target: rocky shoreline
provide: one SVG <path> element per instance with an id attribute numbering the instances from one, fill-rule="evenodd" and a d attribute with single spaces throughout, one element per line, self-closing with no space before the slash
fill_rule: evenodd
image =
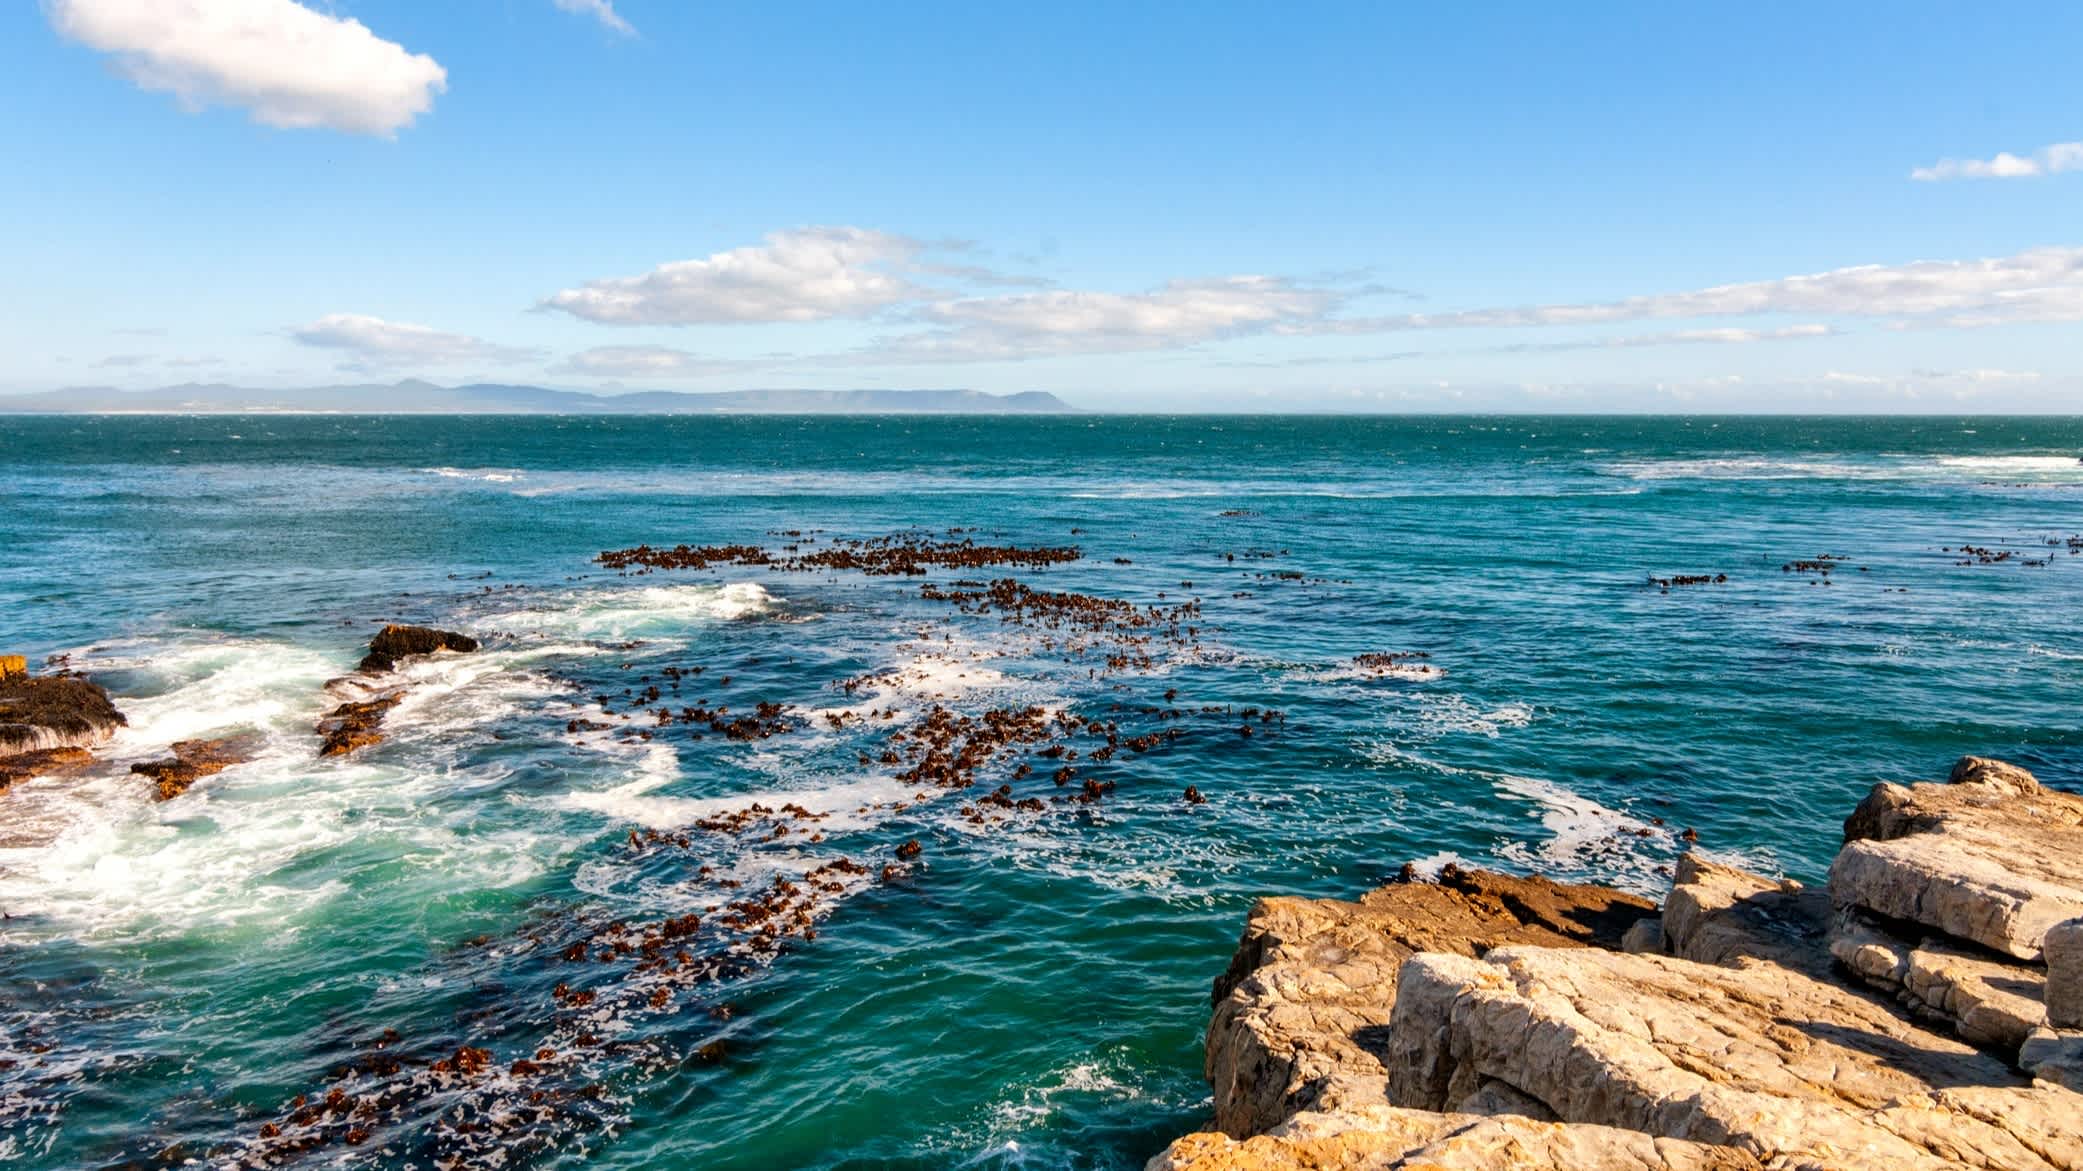
<path id="1" fill-rule="evenodd" d="M 22 655 L 0 655 L 0 793 L 18 782 L 44 776 L 78 773 L 97 764 L 93 749 L 104 745 L 129 723 L 104 688 L 62 667 L 45 675 L 33 673 Z M 408 660 L 444 653 L 472 653 L 480 648 L 476 639 L 455 632 L 391 624 L 375 635 L 355 674 L 330 681 L 327 690 L 344 701 L 326 713 L 317 726 L 320 756 L 344 755 L 383 741 L 383 716 L 403 699 L 410 685 L 390 675 Z M 248 731 L 215 738 L 175 741 L 167 747 L 169 757 L 131 764 L 129 772 L 151 781 L 158 801 L 179 797 L 198 781 L 253 758 L 260 738 Z"/>
<path id="2" fill-rule="evenodd" d="M 1878 785 L 1851 815 L 1826 890 L 1768 879 L 1687 854 L 1661 907 L 1615 890 L 1448 869 L 1437 883 L 1399 882 L 1351 902 L 1274 897 L 1255 904 L 1231 968 L 1217 980 L 1206 1051 L 1215 1129 L 1176 1140 L 1147 1171 L 1252 1171 L 1399 1168 L 1882 1168 L 2083 1169 L 2083 797 L 2047 789 L 2017 766 L 1969 756 L 1944 784 Z"/>

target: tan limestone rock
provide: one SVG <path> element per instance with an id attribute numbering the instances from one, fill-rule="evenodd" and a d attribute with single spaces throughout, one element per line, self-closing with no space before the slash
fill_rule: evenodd
<path id="1" fill-rule="evenodd" d="M 1655 911 L 1647 901 L 1613 890 L 1448 868 L 1438 883 L 1398 883 L 1370 892 L 1356 902 L 1276 897 L 1254 905 L 1236 956 L 1215 989 L 1215 1009 L 1208 1033 L 1206 1070 L 1214 1092 L 1216 1128 L 1237 1137 L 1257 1133 L 1316 1103 L 1323 1083 L 1337 1076 L 1384 1077 L 1379 1047 L 1394 1002 L 1397 968 L 1420 949 L 1469 954 L 1504 943 L 1615 946 L 1629 925 Z"/>
<path id="2" fill-rule="evenodd" d="M 1493 950 L 1485 958 L 1420 954 L 1404 965 L 1390 1034 L 1388 1098 L 1401 1106 L 1442 1110 L 1494 1077 L 1537 1099 L 1563 1119 L 1742 1149 L 1770 1163 L 1786 1166 L 2031 1169 L 2083 1167 L 2083 1100 L 2050 1085 L 2030 1085 L 2001 1060 L 1920 1027 L 1896 1010 L 1856 991 L 1778 964 L 1745 959 L 1733 967 L 1603 951 L 1513 947 Z"/>
<path id="3" fill-rule="evenodd" d="M 1764 1166 L 1755 1156 L 1741 1150 L 1653 1137 L 1639 1132 L 1598 1126 L 1565 1125 L 1507 1114 L 1484 1117 L 1377 1106 L 1333 1114 L 1303 1113 L 1267 1134 L 1243 1140 L 1212 1132 L 1186 1136 L 1147 1164 L 1146 1171 L 1385 1171 L 1754 1171 Z"/>
<path id="4" fill-rule="evenodd" d="M 1836 907 L 1859 907 L 1883 917 L 1922 924 L 1956 938 L 2027 960 L 2038 960 L 2047 929 L 2083 911 L 2083 797 L 2045 789 L 2017 766 L 1970 757 L 1954 767 L 1954 781 L 1945 785 L 1878 785 L 1846 822 L 1848 841 L 1833 865 L 1828 889 Z"/>

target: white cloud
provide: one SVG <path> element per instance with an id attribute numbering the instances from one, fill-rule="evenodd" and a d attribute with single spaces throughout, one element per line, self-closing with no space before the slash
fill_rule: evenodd
<path id="1" fill-rule="evenodd" d="M 1774 341 L 1801 340 L 1834 335 L 1837 331 L 1826 324 L 1808 323 L 1775 329 L 1719 328 L 1685 329 L 1590 340 L 1504 345 L 1466 353 L 1558 352 L 1571 350 L 1644 348 L 1671 345 L 1743 345 Z"/>
<path id="2" fill-rule="evenodd" d="M 439 331 L 423 325 L 393 322 L 367 315 L 331 314 L 290 332 L 293 338 L 304 345 L 340 351 L 348 355 L 352 368 L 441 365 L 471 362 L 502 364 L 530 361 L 540 357 L 539 351 L 498 345 L 468 335 Z"/>
<path id="3" fill-rule="evenodd" d="M 593 280 L 547 298 L 542 304 L 595 323 L 622 325 L 677 325 L 760 322 L 799 322 L 864 317 L 924 295 L 902 272 L 924 246 L 907 237 L 852 227 L 813 227 L 770 233 L 764 243 L 712 254 L 708 258 L 667 263 L 639 276 Z"/>
<path id="4" fill-rule="evenodd" d="M 2083 140 L 2052 144 L 2026 157 L 2004 151 L 1989 159 L 1944 159 L 1932 166 L 1916 168 L 1911 173 L 1911 179 L 1929 182 L 1965 178 L 2028 178 L 2073 171 L 2083 171 Z"/>
<path id="5" fill-rule="evenodd" d="M 990 362 L 1072 355 L 1163 351 L 1249 336 L 1362 335 L 1467 328 L 1515 329 L 1700 319 L 1700 327 L 1569 341 L 1529 341 L 1475 349 L 1343 359 L 1327 355 L 1268 365 L 1400 360 L 1423 357 L 1684 345 L 1735 345 L 1825 337 L 1841 332 L 1822 318 L 1868 319 L 1890 329 L 1966 328 L 2009 323 L 2083 320 L 2083 247 L 2042 247 L 2003 257 L 1855 266 L 1816 273 L 1605 301 L 1362 316 L 1346 316 L 1368 291 L 1261 274 L 1173 280 L 1148 291 L 1131 293 L 1048 289 L 979 295 L 978 286 L 1017 280 L 976 267 L 929 262 L 928 253 L 960 247 L 855 227 L 814 227 L 771 233 L 763 243 L 660 266 L 640 275 L 590 281 L 547 298 L 540 304 L 592 322 L 619 325 L 679 325 L 880 319 L 896 328 L 866 347 L 803 359 L 820 365 L 857 366 L 937 362 Z M 705 360 L 660 347 L 605 347 L 567 360 L 568 371 L 696 377 L 713 369 Z M 1710 319 L 1747 316 L 1806 317 L 1806 323 L 1750 328 L 1715 325 Z M 969 285 L 967 292 L 948 289 L 948 279 Z"/>
<path id="6" fill-rule="evenodd" d="M 685 379 L 741 371 L 761 363 L 706 358 L 687 351 L 662 346 L 630 345 L 596 347 L 573 354 L 552 369 L 554 373 L 591 377 Z"/>
<path id="7" fill-rule="evenodd" d="M 1994 385 L 2024 383 L 2037 383 L 2044 378 L 2043 372 L 2012 370 L 1997 368 L 1979 368 L 1953 371 L 1919 369 L 1912 372 L 1915 378 L 1937 382 L 1962 382 L 1980 385 Z"/>
<path id="8" fill-rule="evenodd" d="M 634 36 L 637 31 L 617 13 L 611 0 L 553 0 L 556 7 L 564 12 L 593 16 L 604 26 L 620 34 Z"/>
<path id="9" fill-rule="evenodd" d="M 434 96 L 446 88 L 446 71 L 432 58 L 378 37 L 356 20 L 322 14 L 290 0 L 48 0 L 49 21 L 60 35 L 114 56 L 116 69 L 143 89 L 172 93 L 190 111 L 214 104 L 244 107 L 257 122 L 284 128 L 322 127 L 352 133 L 391 135 L 431 108 Z"/>
<path id="10" fill-rule="evenodd" d="M 1740 345 L 1835 336 L 1839 331 L 1825 324 L 1811 323 L 1764 330 L 1736 328 L 1689 329 L 1613 337 L 1544 342 L 1525 342 L 1459 349 L 1413 350 L 1361 355 L 1304 355 L 1291 358 L 1224 362 L 1223 366 L 1238 368 L 1287 368 L 1309 366 L 1363 365 L 1418 360 L 1640 348 L 1676 345 Z"/>
<path id="11" fill-rule="evenodd" d="M 1278 332 L 1362 334 L 1426 329 L 1600 324 L 1620 321 L 1784 314 L 1859 317 L 1908 317 L 1946 325 L 1983 325 L 2009 321 L 2050 321 L 2083 318 L 2083 247 L 2050 247 L 2027 250 L 2008 257 L 1849 267 L 1816 274 L 1720 286 L 1694 291 L 1633 297 L 1615 301 L 1327 320 L 1284 326 Z"/>
<path id="12" fill-rule="evenodd" d="M 1234 277 L 1171 281 L 1154 292 L 1134 294 L 1061 291 L 938 301 L 921 314 L 940 328 L 886 340 L 881 351 L 896 359 L 995 360 L 1077 353 L 1141 351 L 1172 348 L 1210 340 L 1262 332 L 1280 323 L 1314 321 L 1338 302 L 1334 294 L 1271 276 Z"/>

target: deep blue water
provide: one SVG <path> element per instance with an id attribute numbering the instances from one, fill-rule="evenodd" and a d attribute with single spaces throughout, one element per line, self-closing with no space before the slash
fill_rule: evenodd
<path id="1" fill-rule="evenodd" d="M 1965 751 L 2012 757 L 2059 786 L 2083 789 L 2083 513 L 2083 421 L 2073 419 L 1099 418 L 459 418 L 238 416 L 0 418 L 0 650 L 59 656 L 110 688 L 131 721 L 87 776 L 37 779 L 0 796 L 0 1161 L 49 1168 L 237 1158 L 296 1096 L 343 1088 L 351 1107 L 301 1165 L 473 1166 L 492 1148 L 531 1166 L 1130 1168 L 1203 1119 L 1206 995 L 1256 894 L 1354 895 L 1409 862 L 1465 861 L 1658 890 L 1688 827 L 1714 856 L 1812 881 L 1823 875 L 1843 815 L 1874 780 L 1934 778 Z M 1156 647 L 1154 663 L 1112 672 L 1066 658 L 1038 632 L 920 597 L 920 579 L 736 568 L 620 576 L 592 558 L 638 542 L 782 544 L 957 529 L 981 543 L 1078 547 L 1082 560 L 1044 570 L 941 571 L 923 580 L 999 577 L 1151 605 L 1201 599 L 1196 647 Z M 640 924 L 707 908 L 845 855 L 871 867 L 818 905 L 815 936 L 653 1005 L 627 1000 L 622 963 L 566 962 L 559 949 L 611 919 Z M 1055 803 L 1051 760 L 1014 783 L 1015 755 L 985 766 L 979 788 L 912 803 L 878 754 L 936 698 L 957 714 L 1039 704 L 1178 738 L 1079 769 L 1118 786 L 1098 804 Z M 312 727 L 380 622 L 424 622 L 478 634 L 486 649 L 417 665 L 382 745 L 320 761 Z M 789 704 L 810 726 L 758 742 L 625 735 L 620 693 L 669 665 L 706 666 L 673 700 Z M 126 768 L 177 739 L 257 731 L 260 755 L 160 804 Z M 696 828 L 755 801 L 829 812 L 816 842 Z M 1002 780 L 1046 807 L 977 826 L 961 809 Z M 1428 652 L 1436 678 L 1372 678 L 1351 663 L 1362 652 Z M 428 1087 L 430 1063 L 466 1044 L 488 1050 L 492 1072 Z M 552 1075 L 506 1073 L 541 1047 L 559 1050 Z M 922 855 L 887 883 L 874 873 L 914 838 Z M 687 835 L 686 847 L 632 847 L 632 830 Z M 835 682 L 886 670 L 899 678 L 849 696 Z M 1726 574 L 1727 581 L 1663 590 L 1650 577 Z M 834 730 L 819 714 L 853 705 L 876 715 Z M 1247 706 L 1284 714 L 1243 737 Z M 552 987 L 601 989 L 585 1012 Z M 1831 554 L 1830 575 L 1781 568 Z"/>

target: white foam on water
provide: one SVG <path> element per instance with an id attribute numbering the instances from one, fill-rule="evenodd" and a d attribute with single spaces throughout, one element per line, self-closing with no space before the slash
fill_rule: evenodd
<path id="1" fill-rule="evenodd" d="M 1644 852 L 1644 846 L 1653 843 L 1669 848 L 1674 838 L 1667 830 L 1607 806 L 1550 781 L 1513 774 L 1489 774 L 1499 796 L 1533 805 L 1548 836 L 1543 842 L 1509 842 L 1497 851 L 1502 858 L 1545 874 L 1602 875 L 1613 884 L 1640 890 L 1660 889 L 1668 881 L 1655 870 L 1664 860 Z"/>
<path id="2" fill-rule="evenodd" d="M 552 595 L 540 605 L 486 614 L 477 622 L 484 627 L 554 636 L 609 640 L 683 638 L 706 624 L 764 617 L 775 612 L 780 602 L 762 585 L 751 582 L 734 582 L 565 591 Z"/>
<path id="3" fill-rule="evenodd" d="M 1603 465 L 1602 471 L 1636 480 L 1731 479 L 1886 478 L 1900 474 L 1895 468 L 1826 458 L 1801 460 L 1758 457 L 1729 456 L 1712 458 L 1624 460 Z"/>
<path id="4" fill-rule="evenodd" d="M 1678 841 L 1670 830 L 1594 800 L 1551 780 L 1485 769 L 1448 765 L 1388 744 L 1372 746 L 1370 753 L 1376 760 L 1417 765 L 1445 775 L 1487 782 L 1499 797 L 1512 804 L 1531 808 L 1546 836 L 1542 838 L 1509 840 L 1495 848 L 1495 857 L 1518 868 L 1565 880 L 1588 881 L 1647 894 L 1659 893 L 1668 887 L 1669 875 L 1662 870 L 1677 853 Z M 1436 879 L 1439 867 L 1449 862 L 1468 867 L 1470 861 L 1447 850 L 1417 862 L 1419 875 Z"/>
<path id="5" fill-rule="evenodd" d="M 890 707 L 905 712 L 916 706 L 961 699 L 979 691 L 1002 691 L 1032 684 L 1029 680 L 1017 680 L 987 664 L 1004 657 L 1004 652 L 966 639 L 913 642 L 898 649 L 907 653 L 893 665 L 873 673 L 851 694 L 858 700 L 853 704 L 812 709 L 807 713 L 815 726 L 824 727 L 826 716 L 851 716 L 869 720 Z"/>
<path id="6" fill-rule="evenodd" d="M 2063 473 L 2083 477 L 2083 461 L 2072 455 L 2013 455 L 2009 456 L 1974 456 L 1942 457 L 1937 461 L 1940 467 L 1963 470 L 1980 474 L 2045 473 Z"/>
<path id="7" fill-rule="evenodd" d="M 525 473 L 517 470 L 487 469 L 461 469 L 443 466 L 419 469 L 422 473 L 435 475 L 443 478 L 469 480 L 493 483 L 512 483 L 525 478 Z"/>
<path id="8" fill-rule="evenodd" d="M 130 667 L 150 677 L 156 695 L 115 698 L 132 722 L 109 746 L 101 765 L 83 777 L 47 777 L 18 786 L 10 795 L 10 832 L 0 846 L 0 908 L 15 918 L 0 930 L 0 940 L 68 936 L 123 940 L 247 928 L 292 933 L 315 921 L 326 904 L 367 881 L 405 881 L 416 898 L 448 890 L 495 889 L 530 880 L 577 846 L 558 826 L 488 827 L 459 795 L 498 786 L 511 775 L 507 766 L 465 761 L 492 726 L 535 710 L 569 689 L 530 667 L 535 660 L 584 648 L 558 647 L 431 656 L 383 678 L 411 688 L 383 723 L 388 742 L 350 757 L 321 760 L 314 725 L 339 700 L 323 687 L 342 665 L 315 651 L 265 639 L 212 639 L 173 643 L 120 659 L 74 658 L 85 671 Z M 244 731 L 258 734 L 254 758 L 206 779 L 172 802 L 156 802 L 149 782 L 126 771 L 129 762 L 163 756 L 170 741 Z M 389 878 L 363 878 L 372 865 Z"/>
<path id="9" fill-rule="evenodd" d="M 1445 678 L 1449 674 L 1444 668 L 1428 663 L 1398 663 L 1382 667 L 1363 667 L 1356 665 L 1343 665 L 1305 674 L 1303 678 L 1309 681 L 1323 683 L 1391 681 L 1408 682 L 1430 682 Z"/>
<path id="10" fill-rule="evenodd" d="M 598 814 L 614 821 L 662 831 L 686 828 L 701 820 L 726 815 L 756 803 L 773 810 L 792 803 L 828 817 L 805 826 L 804 831 L 845 832 L 872 827 L 884 820 L 877 807 L 910 802 L 919 789 L 886 776 L 872 776 L 820 786 L 814 784 L 701 798 L 660 795 L 656 791 L 675 778 L 649 775 L 608 789 L 564 794 L 552 799 L 560 808 Z M 868 814 L 858 812 L 868 806 Z"/>
<path id="11" fill-rule="evenodd" d="M 972 1119 L 920 1144 L 919 1153 L 936 1165 L 961 1167 L 1022 1168 L 1031 1167 L 1056 1169 L 1085 1165 L 1080 1152 L 1065 1148 L 1064 1133 L 1050 1130 L 1057 1119 L 1073 1112 L 1105 1108 L 1098 1103 L 1191 1106 L 1193 1101 L 1176 1101 L 1167 1093 L 1164 1076 L 1140 1066 L 1126 1046 L 1109 1046 L 1095 1054 L 1060 1064 L 1030 1081 L 1008 1086 Z"/>
<path id="12" fill-rule="evenodd" d="M 1534 721 L 1535 711 L 1528 705 L 1513 702 L 1487 709 L 1458 694 L 1424 693 L 1422 701 L 1406 718 L 1403 730 L 1429 739 L 1454 733 L 1495 738 L 1505 730 L 1526 727 Z"/>
<path id="13" fill-rule="evenodd" d="M 1453 865 L 1464 869 L 1475 868 L 1467 858 L 1452 850 L 1443 850 L 1421 858 L 1411 860 L 1411 865 L 1415 874 L 1422 880 L 1436 882 L 1447 865 Z"/>
<path id="14" fill-rule="evenodd" d="M 2083 652 L 2067 651 L 2034 644 L 2027 647 L 2028 654 L 2065 661 L 2083 661 Z"/>
<path id="15" fill-rule="evenodd" d="M 1721 457 L 1623 460 L 1602 465 L 1601 471 L 1637 481 L 1834 479 L 1945 482 L 1972 482 L 1993 477 L 2020 478 L 2056 483 L 2083 482 L 2083 462 L 2073 455 L 1982 455 L 1938 456 L 1891 454 L 1878 457 L 1825 455 L 1798 459 L 1734 455 Z"/>

